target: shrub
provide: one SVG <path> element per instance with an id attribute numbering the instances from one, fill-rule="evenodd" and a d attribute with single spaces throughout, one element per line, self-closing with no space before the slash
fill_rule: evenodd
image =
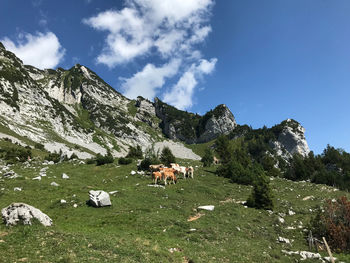
<path id="1" fill-rule="evenodd" d="M 269 178 L 265 175 L 263 170 L 261 170 L 255 169 L 258 174 L 253 184 L 253 190 L 247 201 L 247 205 L 250 207 L 255 207 L 253 208 L 271 210 L 273 209 L 273 197 L 271 189 L 269 184 L 270 184 Z"/>
<path id="2" fill-rule="evenodd" d="M 121 157 L 123 158 L 119 158 L 118 163 L 118 164 L 122 165 L 126 165 L 132 163 L 132 159 L 131 158 L 127 158 Z"/>
<path id="3" fill-rule="evenodd" d="M 338 252 L 350 252 L 350 203 L 344 195 L 334 202 L 327 200 L 324 208 L 318 210 L 317 215 L 312 219 L 311 223 L 311 227 L 313 234 L 319 238 L 326 237 L 327 241 L 332 249 Z"/>
<path id="4" fill-rule="evenodd" d="M 71 160 L 74 159 L 78 159 L 78 157 L 74 152 L 70 157 L 69 159 Z"/>
<path id="5" fill-rule="evenodd" d="M 143 170 L 147 170 L 149 169 L 149 165 L 154 164 L 160 164 L 159 155 L 158 151 L 157 153 L 156 153 L 153 147 L 149 147 L 151 148 L 147 148 L 145 152 L 145 159 L 143 160 L 142 161 L 139 166 L 138 169 Z"/>
<path id="6" fill-rule="evenodd" d="M 1 149 L 0 150 L 0 157 L 4 158 L 7 162 L 13 164 L 17 162 L 24 162 L 28 160 L 28 157 L 32 158 L 32 153 L 30 149 L 28 149 L 20 147 L 14 146 L 16 147 L 5 147 Z"/>
<path id="7" fill-rule="evenodd" d="M 167 166 L 170 166 L 170 163 L 175 163 L 176 161 L 175 157 L 172 153 L 169 147 L 164 147 L 161 154 L 160 161 Z"/>
<path id="8" fill-rule="evenodd" d="M 95 164 L 96 163 L 96 159 L 92 158 L 91 159 L 87 159 L 86 162 L 86 164 Z"/>
<path id="9" fill-rule="evenodd" d="M 136 147 L 133 147 L 131 146 L 128 153 L 126 157 L 129 158 L 142 159 L 143 157 L 143 153 L 141 148 L 138 144 Z"/>
<path id="10" fill-rule="evenodd" d="M 96 165 L 98 166 L 110 163 L 113 163 L 114 161 L 114 159 L 110 152 L 108 150 L 107 155 L 103 156 L 101 154 L 97 154 L 96 159 Z"/>
<path id="11" fill-rule="evenodd" d="M 45 158 L 45 160 L 50 161 L 54 161 L 52 162 L 57 163 L 59 162 L 61 158 L 61 154 L 59 153 L 55 152 L 53 153 L 49 153 Z"/>
<path id="12" fill-rule="evenodd" d="M 44 145 L 40 143 L 35 143 L 34 148 L 41 150 L 45 150 Z"/>
<path id="13" fill-rule="evenodd" d="M 207 149 L 206 147 L 205 153 L 201 160 L 201 163 L 202 161 L 204 167 L 208 167 L 212 165 L 214 160 L 214 156 L 212 150 L 208 147 Z"/>

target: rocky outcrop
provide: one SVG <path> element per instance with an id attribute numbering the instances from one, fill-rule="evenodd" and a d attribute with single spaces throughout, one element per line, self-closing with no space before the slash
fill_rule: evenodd
<path id="1" fill-rule="evenodd" d="M 179 140 L 190 144 L 207 142 L 216 138 L 220 135 L 230 133 L 237 125 L 234 117 L 230 110 L 223 104 L 216 107 L 215 109 L 208 112 L 203 116 L 179 110 L 171 106 L 164 103 L 160 100 L 156 98 L 154 103 L 157 117 L 161 119 L 160 125 L 165 135 L 174 140 Z"/>
<path id="2" fill-rule="evenodd" d="M 153 103 L 150 101 L 140 96 L 139 96 L 136 101 L 135 105 L 137 109 L 137 112 L 135 117 L 139 120 L 146 123 L 153 128 L 158 128 L 159 124 L 159 120 L 156 115 L 156 111 Z"/>
<path id="3" fill-rule="evenodd" d="M 286 159 L 290 158 L 294 154 L 299 154 L 305 157 L 309 154 L 310 150 L 307 143 L 306 139 L 304 135 L 305 130 L 296 120 L 288 119 L 280 124 L 280 132 L 276 135 L 278 136 L 276 141 L 271 141 L 271 145 L 278 155 Z"/>
<path id="4" fill-rule="evenodd" d="M 24 203 L 13 203 L 7 207 L 2 209 L 1 211 L 2 217 L 6 225 L 16 225 L 20 222 L 24 224 L 25 225 L 30 225 L 32 224 L 32 220 L 35 219 L 45 226 L 50 226 L 52 225 L 52 221 L 50 217 L 49 217 L 38 209 L 34 207 Z"/>
<path id="5" fill-rule="evenodd" d="M 237 124 L 233 115 L 226 105 L 222 104 L 215 108 L 212 112 L 207 113 L 203 118 L 206 119 L 204 123 L 204 131 L 200 135 L 197 141 L 199 143 L 207 142 L 216 138 L 220 135 L 225 134 L 229 134 L 237 125 Z"/>

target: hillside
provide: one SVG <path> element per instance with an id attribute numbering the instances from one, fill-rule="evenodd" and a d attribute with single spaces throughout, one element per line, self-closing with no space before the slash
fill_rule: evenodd
<path id="1" fill-rule="evenodd" d="M 227 179 L 216 176 L 213 172 L 216 168 L 196 167 L 194 179 L 179 179 L 177 185 L 168 185 L 165 189 L 147 186 L 151 183 L 151 177 L 138 174 L 132 175 L 131 171 L 136 169 L 136 163 L 121 167 L 114 164 L 102 166 L 87 165 L 74 161 L 49 166 L 34 161 L 9 167 L 2 163 L 0 169 L 2 174 L 7 170 L 13 170 L 21 177 L 0 180 L 0 208 L 6 207 L 14 201 L 28 203 L 38 208 L 52 218 L 54 225 L 46 228 L 40 225 L 8 227 L 0 223 L 0 262 L 195 262 L 299 262 L 301 257 L 297 255 L 287 255 L 281 251 L 309 251 L 306 239 L 308 224 L 316 209 L 325 199 L 330 199 L 349 194 L 324 185 L 317 185 L 306 182 L 294 182 L 279 178 L 270 179 L 274 195 L 275 209 L 271 212 L 246 207 L 241 203 L 246 200 L 251 191 L 251 187 L 232 183 Z M 103 208 L 88 207 L 85 203 L 88 198 L 88 190 L 119 191 L 111 196 L 112 206 Z M 41 181 L 33 180 L 43 167 L 49 167 Z M 214 211 L 197 210 L 199 205 L 215 205 Z M 349 262 L 349 255 L 335 254 L 339 261 Z M 278 236 L 291 240 L 291 245 L 278 242 Z M 199 219 L 189 222 L 188 218 L 200 215 Z M 70 178 L 65 180 L 60 177 L 65 172 Z M 57 187 L 49 185 L 54 181 L 60 185 Z M 201 164 L 197 162 L 190 162 L 194 167 Z M 318 260 L 308 260 L 302 262 L 321 262 Z M 188 164 L 188 161 L 180 160 L 180 164 Z M 14 191 L 14 187 L 19 187 L 22 191 Z M 284 217 L 284 224 L 279 221 L 280 217 Z M 322 256 L 326 256 L 326 252 L 321 252 Z M 296 213 L 289 215 L 289 210 Z M 68 201 L 62 204 L 61 199 Z"/>

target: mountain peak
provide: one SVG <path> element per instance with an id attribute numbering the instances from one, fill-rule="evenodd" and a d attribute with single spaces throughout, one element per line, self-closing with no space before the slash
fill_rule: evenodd
<path id="1" fill-rule="evenodd" d="M 6 49 L 2 43 L 1 41 L 0 44 L 0 49 L 2 49 L 6 50 Z"/>

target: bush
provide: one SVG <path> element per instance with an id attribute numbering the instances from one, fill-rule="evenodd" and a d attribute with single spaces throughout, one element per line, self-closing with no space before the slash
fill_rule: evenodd
<path id="1" fill-rule="evenodd" d="M 156 153 L 153 147 L 149 147 L 151 148 L 146 149 L 145 154 L 145 159 L 143 160 L 142 161 L 139 166 L 138 169 L 143 170 L 147 170 L 149 169 L 149 165 L 154 164 L 160 164 L 159 156 L 158 152 Z"/>
<path id="2" fill-rule="evenodd" d="M 53 161 L 54 163 L 58 163 L 60 161 L 61 157 L 61 152 L 59 153 L 55 152 L 53 153 L 49 153 L 45 158 L 45 160 L 49 161 Z"/>
<path id="3" fill-rule="evenodd" d="M 270 184 L 269 178 L 265 175 L 263 170 L 260 169 L 260 171 L 256 169 L 256 171 L 258 174 L 253 184 L 253 190 L 247 201 L 247 206 L 252 207 L 259 209 L 273 210 L 273 197 L 271 189 L 269 184 Z"/>
<path id="4" fill-rule="evenodd" d="M 126 165 L 132 163 L 132 159 L 131 158 L 127 158 L 121 157 L 123 158 L 119 158 L 118 163 L 118 164 L 122 165 Z"/>
<path id="5" fill-rule="evenodd" d="M 164 165 L 169 166 L 170 166 L 170 163 L 175 163 L 176 161 L 175 157 L 172 153 L 169 147 L 164 147 L 161 154 L 160 160 Z"/>
<path id="6" fill-rule="evenodd" d="M 327 241 L 332 249 L 338 252 L 350 252 L 350 203 L 344 195 L 334 202 L 327 200 L 324 208 L 318 210 L 317 215 L 312 219 L 311 223 L 311 227 L 313 234 L 319 238 L 326 237 Z"/>
<path id="7" fill-rule="evenodd" d="M 108 150 L 107 155 L 103 156 L 101 154 L 97 154 L 96 159 L 96 165 L 98 166 L 110 163 L 113 163 L 114 161 L 114 159 L 110 152 Z"/>
<path id="8" fill-rule="evenodd" d="M 86 164 L 95 164 L 96 163 L 96 159 L 92 158 L 91 159 L 87 159 L 86 162 Z"/>
<path id="9" fill-rule="evenodd" d="M 18 147 L 14 146 L 16 147 L 5 147 L 1 149 L 0 150 L 0 157 L 4 158 L 7 162 L 13 164 L 17 162 L 24 162 L 28 160 L 28 157 L 32 158 L 32 153 L 30 149 L 29 149 Z"/>
<path id="10" fill-rule="evenodd" d="M 45 150 L 44 145 L 40 143 L 35 143 L 34 148 L 41 150 Z"/>
<path id="11" fill-rule="evenodd" d="M 201 163 L 202 161 L 204 167 L 208 167 L 212 165 L 214 161 L 214 156 L 212 151 L 209 147 L 205 149 L 205 153 L 201 160 Z"/>
<path id="12" fill-rule="evenodd" d="M 78 157 L 74 152 L 70 157 L 69 159 L 71 160 L 74 159 L 78 159 Z"/>
<path id="13" fill-rule="evenodd" d="M 141 159 L 143 158 L 143 153 L 141 148 L 138 144 L 136 147 L 130 147 L 129 151 L 126 157 L 126 158 L 130 158 Z"/>

